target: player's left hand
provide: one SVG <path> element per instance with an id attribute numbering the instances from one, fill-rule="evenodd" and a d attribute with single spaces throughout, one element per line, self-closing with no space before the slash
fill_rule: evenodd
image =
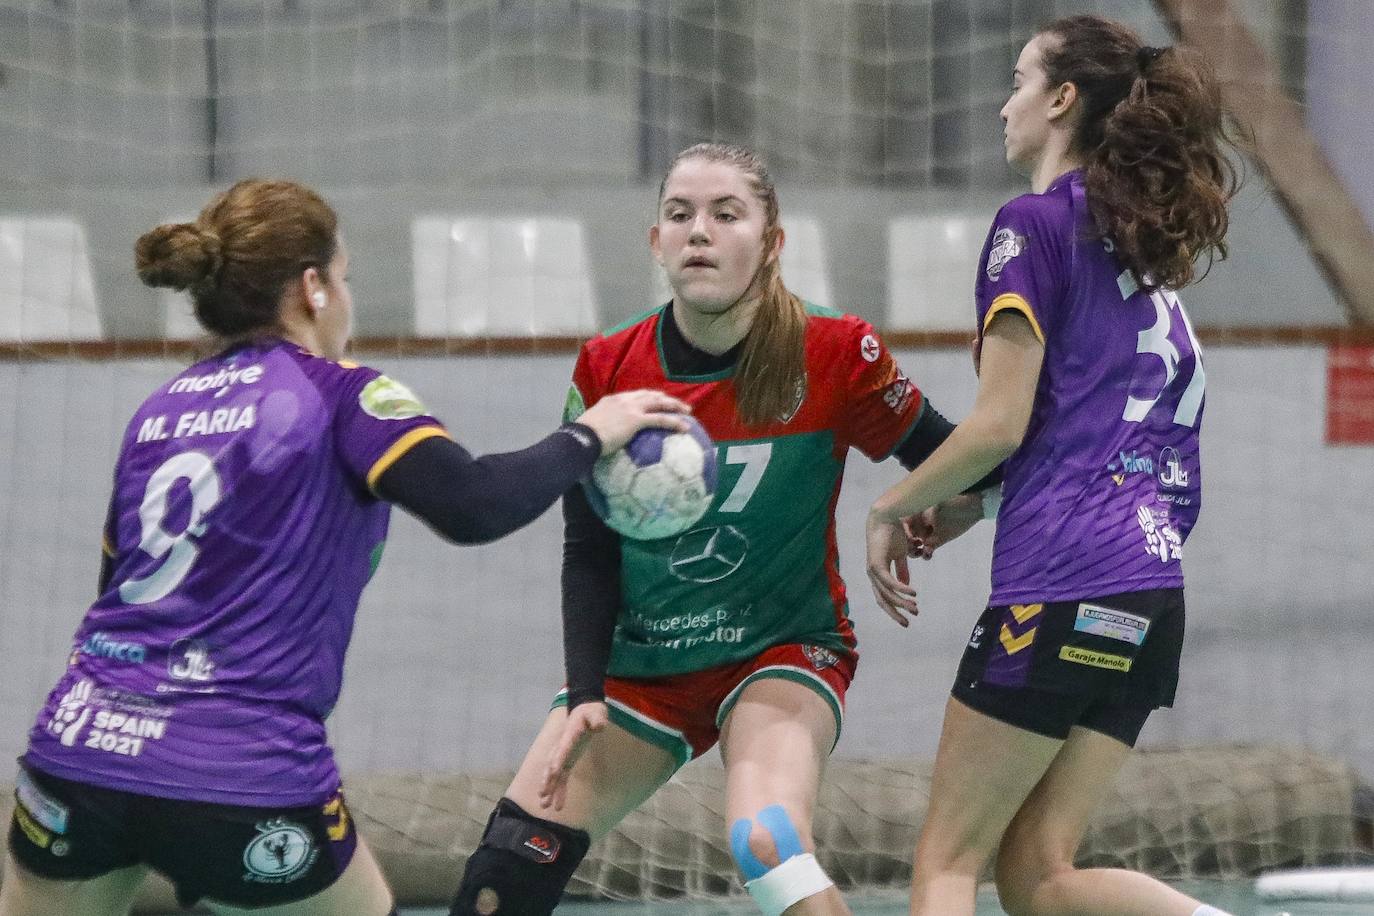
<path id="1" fill-rule="evenodd" d="M 578 705 L 569 714 L 560 739 L 547 763 L 539 791 L 539 800 L 543 807 L 561 811 L 566 801 L 569 777 L 577 760 L 585 750 L 591 735 L 603 730 L 609 722 L 608 709 L 604 702 L 586 702 Z"/>
<path id="2" fill-rule="evenodd" d="M 908 539 L 904 527 L 897 523 L 880 520 L 870 514 L 867 526 L 867 572 L 878 604 L 899 626 L 908 627 L 910 622 L 907 615 L 916 616 L 919 612 L 916 600 L 916 590 L 911 586 L 908 562 Z"/>

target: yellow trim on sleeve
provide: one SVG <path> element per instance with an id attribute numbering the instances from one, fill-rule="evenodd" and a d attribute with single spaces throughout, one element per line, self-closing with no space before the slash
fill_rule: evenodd
<path id="1" fill-rule="evenodd" d="M 995 315 L 1004 310 L 1014 310 L 1023 314 L 1029 322 L 1036 337 L 1041 343 L 1045 345 L 1045 337 L 1030 305 L 1023 297 L 1015 293 L 1007 293 L 999 296 L 994 299 L 983 322 L 983 332 L 985 333 Z"/>
<path id="2" fill-rule="evenodd" d="M 412 430 L 397 439 L 376 461 L 367 474 L 366 481 L 369 489 L 374 489 L 376 482 L 383 473 L 402 456 L 419 442 L 429 438 L 437 437 L 452 438 L 446 430 L 437 426 L 423 426 Z"/>
<path id="3" fill-rule="evenodd" d="M 102 534 L 101 544 L 102 552 L 108 557 L 113 558 L 116 556 L 116 552 L 107 535 Z"/>

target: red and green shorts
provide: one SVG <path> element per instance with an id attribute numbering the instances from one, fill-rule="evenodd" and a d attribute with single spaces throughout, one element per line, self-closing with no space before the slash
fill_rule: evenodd
<path id="1" fill-rule="evenodd" d="M 611 721 L 632 734 L 675 755 L 680 765 L 707 752 L 718 740 L 722 726 L 747 685 L 768 678 L 790 680 L 813 690 L 828 703 L 834 716 L 836 741 L 842 725 L 845 695 L 857 665 L 857 655 L 811 644 L 788 644 L 771 647 L 753 658 L 699 671 L 654 678 L 606 677 L 605 694 Z M 565 688 L 554 699 L 553 708 L 566 706 L 567 692 Z"/>

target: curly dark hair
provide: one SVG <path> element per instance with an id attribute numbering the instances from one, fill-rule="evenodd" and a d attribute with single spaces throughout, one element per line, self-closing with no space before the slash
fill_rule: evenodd
<path id="1" fill-rule="evenodd" d="M 1142 287 L 1179 289 L 1198 279 L 1197 262 L 1205 257 L 1204 277 L 1214 261 L 1227 258 L 1228 205 L 1242 181 L 1235 158 L 1246 132 L 1243 126 L 1226 111 L 1215 72 L 1200 55 L 1186 48 L 1150 48 L 1129 28 L 1094 15 L 1060 18 L 1039 33 L 1057 40 L 1043 42 L 1042 63 L 1050 86 L 1074 83 L 1083 109 L 1076 125 L 1071 149 L 1083 158 L 1087 201 L 1100 230 L 1112 241 L 1118 257 Z"/>

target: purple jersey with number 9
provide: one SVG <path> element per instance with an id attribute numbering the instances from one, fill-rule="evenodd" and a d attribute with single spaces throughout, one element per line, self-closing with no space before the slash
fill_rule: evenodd
<path id="1" fill-rule="evenodd" d="M 76 631 L 68 671 L 53 690 L 31 733 L 27 761 L 44 772 L 93 785 L 163 797 L 236 805 L 289 806 L 323 803 L 339 783 L 323 725 L 338 696 L 344 658 L 361 592 L 375 567 L 386 535 L 390 507 L 370 491 L 378 476 L 414 443 L 446 432 L 405 387 L 368 368 L 325 360 L 279 339 L 228 350 L 185 370 L 156 391 L 135 411 L 121 446 L 105 539 L 113 576 Z"/>
<path id="2" fill-rule="evenodd" d="M 991 605 L 1060 601 L 1182 585 L 1181 553 L 1200 509 L 1199 433 L 1204 405 L 1205 378 L 1199 345 L 1183 306 L 1173 291 L 1142 291 L 1093 226 L 1079 172 L 1071 172 L 1057 179 L 1044 194 L 1018 197 L 999 211 L 983 252 L 975 290 L 980 334 L 1003 309 L 1023 313 L 1045 346 L 1044 362 L 1024 443 L 1007 462 L 994 548 Z"/>

